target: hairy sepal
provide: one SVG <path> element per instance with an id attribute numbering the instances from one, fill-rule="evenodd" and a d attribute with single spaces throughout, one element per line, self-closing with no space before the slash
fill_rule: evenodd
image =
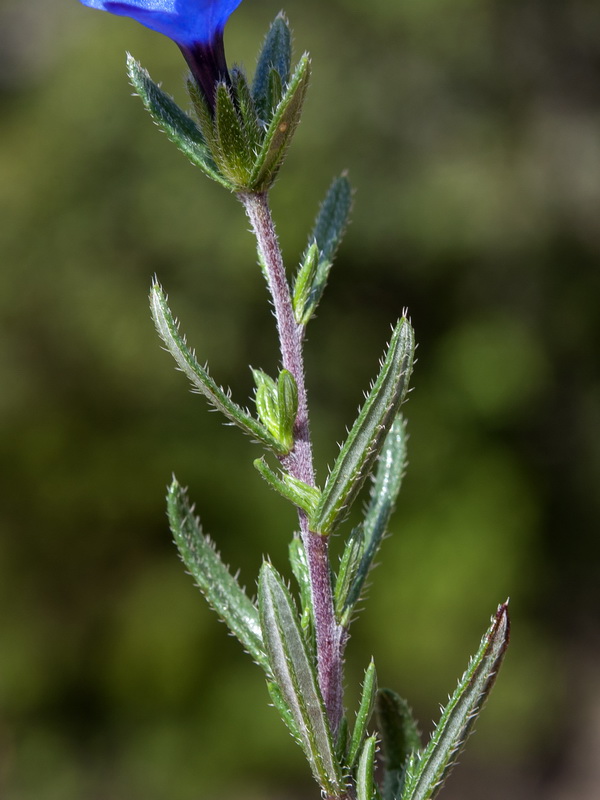
<path id="1" fill-rule="evenodd" d="M 492 623 L 482 640 L 478 651 L 471 661 L 443 712 L 439 722 L 432 734 L 428 744 L 423 752 L 410 758 L 406 772 L 406 777 L 400 800 L 432 800 L 436 796 L 450 772 L 470 732 L 493 685 L 508 645 L 510 625 L 506 603 L 502 604 L 492 619 Z"/>
<path id="2" fill-rule="evenodd" d="M 197 166 L 210 178 L 231 190 L 235 188 L 220 172 L 213 158 L 202 132 L 194 120 L 185 113 L 150 77 L 148 73 L 132 56 L 127 54 L 127 70 L 132 86 L 157 125 L 188 159 Z"/>
<path id="3" fill-rule="evenodd" d="M 237 189 L 247 187 L 254 160 L 251 138 L 236 105 L 230 87 L 226 83 L 222 82 L 217 85 L 216 94 L 214 126 L 216 134 L 217 151 L 214 155 L 222 172 Z"/>
<path id="4" fill-rule="evenodd" d="M 257 150 L 262 140 L 262 131 L 251 91 L 244 71 L 238 67 L 234 67 L 231 71 L 231 76 L 234 94 L 250 152 L 253 153 Z"/>
<path id="5" fill-rule="evenodd" d="M 253 169 L 246 188 L 254 192 L 264 192 L 272 185 L 282 164 L 294 133 L 300 121 L 301 113 L 310 77 L 310 61 L 306 53 L 300 60 L 294 73 L 284 89 L 283 95 L 269 122 L 260 151 L 255 161 Z"/>
<path id="6" fill-rule="evenodd" d="M 259 119 L 265 124 L 269 121 L 281 98 L 282 87 L 288 83 L 290 75 L 291 65 L 292 39 L 291 31 L 287 19 L 283 13 L 279 13 L 271 25 L 266 36 L 257 61 L 257 65 L 252 86 L 252 95 Z M 274 80 L 273 73 L 278 77 Z"/>
<path id="7" fill-rule="evenodd" d="M 408 319 L 402 318 L 395 328 L 379 374 L 370 391 L 327 479 L 318 505 L 310 520 L 311 530 L 324 535 L 331 533 L 340 522 L 361 488 L 380 452 L 387 434 L 406 395 L 414 357 L 414 334 Z"/>
<path id="8" fill-rule="evenodd" d="M 285 704 L 289 709 L 302 746 L 316 780 L 328 796 L 338 796 L 342 793 L 343 782 L 340 765 L 337 760 L 331 733 L 312 660 L 309 656 L 302 634 L 296 609 L 290 595 L 281 578 L 271 564 L 264 562 L 259 576 L 258 602 L 263 639 L 273 675 Z"/>

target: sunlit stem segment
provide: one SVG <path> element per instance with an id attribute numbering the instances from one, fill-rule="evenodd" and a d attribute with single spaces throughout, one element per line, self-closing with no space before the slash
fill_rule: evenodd
<path id="1" fill-rule="evenodd" d="M 265 274 L 273 303 L 280 345 L 283 368 L 289 370 L 295 378 L 298 391 L 298 412 L 294 429 L 294 446 L 290 454 L 281 459 L 282 466 L 289 474 L 311 486 L 315 484 L 303 358 L 304 326 L 297 324 L 294 316 L 291 295 L 266 193 L 239 193 L 238 197 L 244 206 L 256 237 L 260 262 Z M 307 515 L 299 509 L 301 535 L 307 555 L 313 605 L 317 650 L 319 683 L 333 733 L 337 732 L 342 713 L 342 631 L 335 620 L 328 551 L 328 538 L 309 531 Z"/>
<path id="2" fill-rule="evenodd" d="M 309 426 L 307 400 L 304 375 L 303 350 L 303 327 L 296 323 L 293 311 L 290 291 L 276 234 L 267 198 L 266 193 L 239 193 L 239 197 L 244 206 L 256 237 L 260 261 L 265 273 L 273 303 L 279 338 L 283 368 L 291 372 L 295 379 L 298 390 L 298 409 L 294 431 L 294 447 L 291 453 L 282 459 L 282 465 L 291 475 L 311 486 L 315 485 Z"/>

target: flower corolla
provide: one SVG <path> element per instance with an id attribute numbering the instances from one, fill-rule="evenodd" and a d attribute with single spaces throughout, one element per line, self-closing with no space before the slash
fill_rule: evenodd
<path id="1" fill-rule="evenodd" d="M 190 48 L 200 44 L 209 44 L 221 34 L 229 17 L 242 1 L 240 0 L 128 0 L 128 2 L 114 2 L 110 0 L 80 0 L 84 5 L 118 15 L 132 18 L 149 28 L 163 34 L 183 47 Z"/>
<path id="2" fill-rule="evenodd" d="M 125 2 L 114 2 L 110 0 L 79 0 L 86 6 L 121 16 L 130 17 L 143 25 L 172 39 L 179 47 L 210 108 L 214 108 L 215 85 L 222 80 L 229 81 L 223 42 L 223 31 L 228 18 L 243 0 L 129 0 Z"/>

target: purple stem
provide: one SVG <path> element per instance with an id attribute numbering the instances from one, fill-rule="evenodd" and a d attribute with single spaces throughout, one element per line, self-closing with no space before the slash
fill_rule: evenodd
<path id="1" fill-rule="evenodd" d="M 294 447 L 290 454 L 281 459 L 282 465 L 290 475 L 311 486 L 315 486 L 312 450 L 310 437 L 307 398 L 304 374 L 303 351 L 304 327 L 296 322 L 293 310 L 291 295 L 266 193 L 239 193 L 238 196 L 244 206 L 256 237 L 260 259 L 265 271 L 274 307 L 283 365 L 295 378 L 298 391 L 298 411 L 294 432 Z M 314 615 L 319 683 L 332 731 L 335 736 L 340 723 L 343 709 L 342 698 L 342 655 L 344 634 L 335 618 L 328 552 L 328 537 L 310 531 L 306 514 L 299 509 L 301 535 L 307 557 Z"/>

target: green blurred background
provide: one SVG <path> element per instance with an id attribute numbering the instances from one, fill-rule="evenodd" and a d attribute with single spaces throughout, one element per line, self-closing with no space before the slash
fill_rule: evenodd
<path id="1" fill-rule="evenodd" d="M 381 682 L 408 696 L 427 731 L 499 602 L 511 595 L 513 640 L 503 673 L 469 747 L 445 792 L 445 799 L 592 800 L 600 791 L 599 581 L 600 339 L 600 7 L 595 0 L 291 0 L 286 7 L 300 50 L 311 50 L 315 72 L 303 123 L 272 199 L 285 256 L 293 268 L 330 177 L 347 167 L 357 192 L 353 221 L 306 348 L 319 474 L 323 476 L 372 376 L 392 322 L 407 305 L 418 335 L 419 356 L 409 405 L 410 466 L 393 527 L 348 650 L 348 704 L 353 705 L 362 670 L 374 654 Z M 156 272 L 197 351 L 242 402 L 251 392 L 249 364 L 273 371 L 278 361 L 273 326 L 246 221 L 235 200 L 196 172 L 153 126 L 124 78 L 124 51 L 129 50 L 183 103 L 183 65 L 173 44 L 131 22 L 84 9 L 75 0 L 1 0 L 0 17 L 1 496 L 0 513 L 0 796 L 9 800 L 294 800 L 316 796 L 299 751 L 269 706 L 262 676 L 205 606 L 175 554 L 164 516 L 164 493 L 172 470 L 188 486 L 224 557 L 252 589 L 263 552 L 282 570 L 294 515 L 252 470 L 253 446 L 209 412 L 160 348 L 146 308 L 150 277 Z M 228 58 L 252 69 L 258 44 L 280 0 L 246 0 L 232 17 L 227 34 Z"/>

